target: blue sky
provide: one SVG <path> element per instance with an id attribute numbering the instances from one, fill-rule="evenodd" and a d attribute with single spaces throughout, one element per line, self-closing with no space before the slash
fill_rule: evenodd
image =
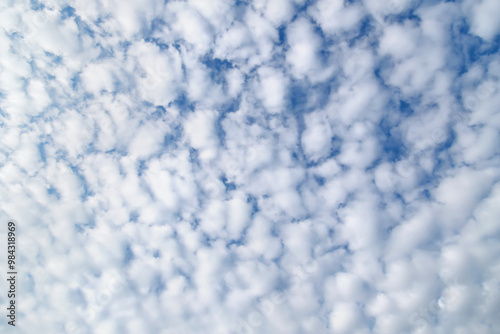
<path id="1" fill-rule="evenodd" d="M 210 333 L 225 334 L 276 333 L 393 334 L 414 333 L 495 334 L 500 326 L 500 151 L 500 3 L 495 0 L 433 1 L 429 0 L 359 1 L 322 0 L 180 1 L 51 0 L 47 1 L 2 1 L 0 7 L 0 218 L 4 221 L 14 220 L 18 226 L 18 323 L 15 329 L 0 321 L 2 333 Z M 5 294 L 0 292 L 0 306 L 9 303 Z M 0 252 L 1 264 L 8 256 Z"/>

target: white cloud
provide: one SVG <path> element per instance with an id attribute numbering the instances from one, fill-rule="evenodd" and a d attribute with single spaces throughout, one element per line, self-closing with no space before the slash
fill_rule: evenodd
<path id="1" fill-rule="evenodd" d="M 46 88 L 44 86 L 43 82 L 38 80 L 34 80 L 30 82 L 28 87 L 28 91 L 31 98 L 35 112 L 40 112 L 49 104 L 51 99 L 47 92 Z"/>
<path id="2" fill-rule="evenodd" d="M 258 88 L 258 94 L 261 98 L 264 105 L 267 111 L 271 113 L 277 113 L 281 112 L 284 106 L 286 93 L 287 83 L 285 78 L 283 74 L 279 71 L 275 69 L 266 67 L 263 67 L 258 70 L 259 75 Z"/>
<path id="3" fill-rule="evenodd" d="M 392 25 L 384 29 L 384 34 L 381 40 L 380 46 L 380 50 L 382 54 L 389 54 L 393 56 L 398 60 L 405 58 L 413 54 L 418 44 L 418 35 L 416 36 L 414 35 L 418 34 L 418 30 L 412 27 L 404 27 L 397 25 Z"/>
<path id="4" fill-rule="evenodd" d="M 209 110 L 200 110 L 190 115 L 184 126 L 184 130 L 190 145 L 194 148 L 202 151 L 201 156 L 204 159 L 209 159 L 215 157 L 217 145 L 215 130 L 215 122 L 216 112 Z"/>
<path id="5" fill-rule="evenodd" d="M 103 90 L 110 92 L 114 91 L 113 67 L 108 64 L 90 64 L 84 71 L 82 74 L 82 80 L 86 90 L 96 95 L 98 95 Z"/>
<path id="6" fill-rule="evenodd" d="M 168 4 L 165 10 L 167 21 L 173 21 L 171 26 L 173 31 L 177 33 L 187 44 L 187 46 L 193 45 L 197 53 L 203 54 L 208 51 L 209 48 L 212 41 L 213 35 L 211 31 L 212 28 L 202 15 L 203 12 L 200 13 L 187 4 L 179 2 L 173 2 Z"/>
<path id="7" fill-rule="evenodd" d="M 310 7 L 310 15 L 317 21 L 324 32 L 329 34 L 340 33 L 346 30 L 352 29 L 359 24 L 363 16 L 363 8 L 355 3 L 350 4 L 346 6 L 344 2 L 340 0 L 320 0 Z"/>
<path id="8" fill-rule="evenodd" d="M 498 154 L 500 61 L 497 53 L 497 4 L 490 0 L 437 3 L 408 0 L 359 2 L 287 0 L 265 1 L 107 1 L 99 2 L 7 2 L 0 5 L 0 117 L 0 216 L 3 221 L 15 220 L 18 225 L 19 330 L 24 333 L 161 333 L 263 333 L 493 333 L 499 326 L 499 161 Z"/>
<path id="9" fill-rule="evenodd" d="M 294 7 L 293 3 L 289 0 L 278 0 L 276 1 L 256 1 L 252 3 L 253 6 L 264 14 L 269 21 L 271 21 L 274 26 L 278 26 L 290 20 L 293 15 L 294 11 Z"/>
<path id="10" fill-rule="evenodd" d="M 319 70 L 321 67 L 321 61 L 318 55 L 321 41 L 317 34 L 315 33 L 313 24 L 306 17 L 300 17 L 288 26 L 287 31 L 287 40 L 290 47 L 286 55 L 287 62 L 290 64 L 293 75 L 300 79 L 308 76 L 312 72 Z"/>
<path id="11" fill-rule="evenodd" d="M 329 154 L 330 153 L 332 136 L 333 134 L 328 119 L 325 114 L 315 112 L 305 116 L 306 129 L 302 135 L 302 144 L 305 152 L 311 159 L 316 160 Z"/>
<path id="12" fill-rule="evenodd" d="M 177 86 L 180 82 L 182 77 L 181 58 L 178 51 L 174 47 L 169 47 L 166 52 L 162 52 L 158 46 L 151 43 L 139 42 L 131 47 L 130 54 L 137 62 L 141 74 L 137 81 L 138 87 L 141 97 L 152 102 L 156 105 L 166 105 L 175 99 L 178 92 L 179 87 Z"/>
<path id="13" fill-rule="evenodd" d="M 500 31 L 500 25 L 496 19 L 495 19 L 500 12 L 500 7 L 496 1 L 490 0 L 483 0 L 478 3 L 474 6 L 471 1 L 464 3 L 464 9 L 468 9 L 472 6 L 472 11 L 469 12 L 471 24 L 471 31 L 475 34 L 479 36 L 487 41 L 492 41 Z"/>

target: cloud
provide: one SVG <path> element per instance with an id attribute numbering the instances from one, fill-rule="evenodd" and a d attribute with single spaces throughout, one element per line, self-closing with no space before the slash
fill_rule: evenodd
<path id="1" fill-rule="evenodd" d="M 290 47 L 286 55 L 287 62 L 291 67 L 291 71 L 296 78 L 301 79 L 308 75 L 317 71 L 322 68 L 318 54 L 321 43 L 320 36 L 314 32 L 314 25 L 305 17 L 300 17 L 289 25 L 287 28 L 288 43 Z"/>
<path id="2" fill-rule="evenodd" d="M 362 7 L 355 3 L 350 3 L 346 6 L 343 1 L 332 1 L 322 0 L 317 2 L 312 6 L 310 8 L 310 15 L 317 21 L 324 32 L 330 34 L 341 33 L 345 31 L 353 29 L 357 25 L 359 25 L 364 13 Z"/>
<path id="3" fill-rule="evenodd" d="M 296 333 L 494 333 L 499 324 L 499 155 L 500 60 L 498 56 L 498 4 L 490 0 L 460 2 L 279 0 L 273 1 L 145 1 L 6 2 L 0 5 L 0 173 L 0 219 L 17 223 L 17 332 L 24 333 Z M 14 332 L 6 322 L 0 322 L 1 333 Z M 0 262 L 5 263 L 8 253 L 0 251 Z M 10 301 L 0 293 L 0 305 Z M 0 230 L 0 238 L 7 239 L 6 230 Z"/>
<path id="4" fill-rule="evenodd" d="M 470 13 L 471 29 L 472 32 L 487 41 L 492 41 L 494 37 L 496 37 L 500 30 L 500 26 L 494 18 L 499 12 L 500 8 L 494 1 L 489 0 L 485 0 L 472 7 L 472 12 Z M 466 3 L 465 6 L 470 8 L 471 3 Z"/>

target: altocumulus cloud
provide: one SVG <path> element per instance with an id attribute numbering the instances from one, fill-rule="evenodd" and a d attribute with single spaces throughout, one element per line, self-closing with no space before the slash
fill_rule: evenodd
<path id="1" fill-rule="evenodd" d="M 432 1 L 422 0 L 304 0 L 204 1 L 116 0 L 30 1 L 2 1 L 0 13 L 0 221 L 18 223 L 18 316 L 16 329 L 1 320 L 1 333 L 216 333 L 220 334 L 281 333 L 395 334 L 410 333 L 496 334 L 500 327 L 500 91 L 500 3 L 495 0 Z M 0 306 L 8 304 L 6 280 L 1 281 Z M 0 263 L 6 263 L 8 253 L 1 251 Z"/>

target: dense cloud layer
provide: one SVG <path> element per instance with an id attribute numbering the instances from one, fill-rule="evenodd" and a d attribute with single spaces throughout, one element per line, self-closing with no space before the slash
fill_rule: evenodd
<path id="1" fill-rule="evenodd" d="M 493 0 L 447 2 L 406 0 L 384 1 L 296 0 L 80 1 L 4 1 L 0 6 L 0 214 L 2 222 L 13 220 L 18 224 L 18 321 L 15 330 L 1 320 L 2 333 L 216 333 L 220 334 L 283 333 L 393 334 L 412 333 L 496 334 L 500 325 L 500 62 L 500 2 Z M 0 263 L 6 263 L 6 252 L 0 252 Z M 0 306 L 9 302 L 2 291 Z"/>

